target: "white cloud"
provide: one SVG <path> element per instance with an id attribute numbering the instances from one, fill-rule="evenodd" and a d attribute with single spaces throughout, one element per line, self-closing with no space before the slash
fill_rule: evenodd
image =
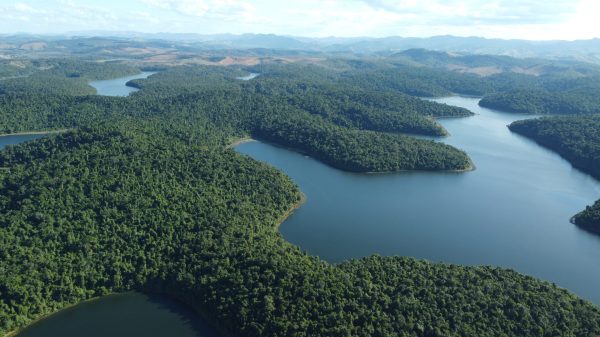
<path id="1" fill-rule="evenodd" d="M 37 9 L 36 9 L 29 5 L 25 3 L 24 3 L 19 2 L 14 4 L 14 9 L 18 12 L 33 14 L 42 13 L 45 12 Z"/>
<path id="2" fill-rule="evenodd" d="M 183 15 L 198 17 L 202 17 L 217 18 L 229 20 L 246 19 L 256 14 L 256 7 L 249 2 L 238 0 L 139 0 L 145 4 L 157 8 L 175 11 Z"/>
<path id="3" fill-rule="evenodd" d="M 134 17 L 150 24 L 158 24 L 162 21 L 157 17 L 147 12 L 143 11 L 136 11 L 131 13 Z"/>
<path id="4" fill-rule="evenodd" d="M 489 1 L 467 0 L 358 0 L 374 8 L 399 13 L 412 13 L 417 14 L 424 20 L 429 22 L 459 25 L 478 24 L 528 24 L 547 23 L 561 21 L 567 16 L 575 12 L 576 8 L 573 0 L 503 0 Z"/>
<path id="5" fill-rule="evenodd" d="M 600 37 L 600 28 L 595 17 L 600 10 L 598 0 L 496 0 L 487 1 L 467 0 L 296 0 L 279 1 L 271 0 L 21 0 L 5 4 L 0 0 L 0 33 L 19 31 L 32 31 L 38 33 L 84 30 L 125 30 L 133 27 L 137 30 L 149 32 L 194 32 L 207 34 L 220 33 L 273 33 L 283 35 L 314 36 L 425 36 L 449 34 L 458 35 L 476 35 L 488 37 L 545 39 L 559 38 L 566 39 Z"/>

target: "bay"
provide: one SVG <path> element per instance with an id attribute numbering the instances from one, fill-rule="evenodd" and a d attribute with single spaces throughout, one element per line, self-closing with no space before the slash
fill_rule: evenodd
<path id="1" fill-rule="evenodd" d="M 569 222 L 570 217 L 600 197 L 600 183 L 572 166 L 558 155 L 521 136 L 511 133 L 506 126 L 515 120 L 533 117 L 506 113 L 478 107 L 478 99 L 454 96 L 434 100 L 441 103 L 464 107 L 477 114 L 471 117 L 439 120 L 451 135 L 440 140 L 466 151 L 475 163 L 477 170 L 461 173 L 425 172 L 408 172 L 375 175 L 348 173 L 330 167 L 306 156 L 262 142 L 241 143 L 236 150 L 282 170 L 296 182 L 307 197 L 307 202 L 281 225 L 280 230 L 285 238 L 308 252 L 334 263 L 375 254 L 410 256 L 427 260 L 465 265 L 490 265 L 504 267 L 556 283 L 599 305 L 600 293 L 596 287 L 600 282 L 600 237 L 581 230 Z"/>

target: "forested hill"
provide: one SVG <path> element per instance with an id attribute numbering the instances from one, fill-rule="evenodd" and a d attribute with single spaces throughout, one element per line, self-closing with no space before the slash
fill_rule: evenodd
<path id="1" fill-rule="evenodd" d="M 374 256 L 333 266 L 285 241 L 276 229 L 282 218 L 302 200 L 300 190 L 285 174 L 227 148 L 230 139 L 250 134 L 263 137 L 308 152 L 333 165 L 352 170 L 461 169 L 471 164 L 463 152 L 442 144 L 381 131 L 409 132 L 418 124 L 422 134 L 431 134 L 434 116 L 469 115 L 468 111 L 406 97 L 393 88 L 406 88 L 408 77 L 399 69 L 383 84 L 367 80 L 371 75 L 346 66 L 332 70 L 318 65 L 287 69 L 298 77 L 282 78 L 275 70 L 285 71 L 286 65 L 273 65 L 272 70 L 249 82 L 237 80 L 240 69 L 191 66 L 167 69 L 145 80 L 135 81 L 142 90 L 129 97 L 97 97 L 61 90 L 60 95 L 50 94 L 34 85 L 23 91 L 2 94 L 0 101 L 0 125 L 3 130 L 17 131 L 68 127 L 73 130 L 16 146 L 9 146 L 0 153 L 0 335 L 23 327 L 37 319 L 85 299 L 116 292 L 134 290 L 164 293 L 185 303 L 228 335 L 255 337 L 307 336 L 600 336 L 600 308 L 552 284 L 505 269 L 435 264 L 410 258 Z M 432 73 L 409 70 L 427 87 L 440 87 L 444 80 L 431 84 Z M 59 73 L 47 73 L 47 80 L 79 85 Z M 349 91 L 328 91 L 339 84 Z"/>
<path id="2" fill-rule="evenodd" d="M 586 116 L 550 117 L 514 122 L 509 126 L 510 130 L 531 138 L 537 142 L 557 152 L 571 163 L 575 167 L 600 179 L 600 115 Z M 577 225 L 594 232 L 600 234 L 600 200 L 593 205 L 588 207 L 582 212 L 576 215 L 573 220 Z"/>
<path id="3" fill-rule="evenodd" d="M 486 94 L 480 102 L 480 106 L 511 112 L 535 114 L 587 114 L 600 113 L 600 99 L 597 94 L 600 89 L 600 73 L 596 67 L 590 67 L 577 66 L 572 68 L 563 69 L 562 71 L 534 76 L 522 75 L 512 75 L 508 83 L 512 82 L 511 86 L 501 87 L 497 86 Z"/>
<path id="4" fill-rule="evenodd" d="M 66 94 L 73 95 L 82 95 L 95 94 L 95 89 L 88 85 L 88 81 L 115 78 L 135 74 L 141 72 L 138 68 L 125 64 L 113 62 L 85 62 L 69 59 L 53 59 L 47 60 L 0 62 L 0 75 L 13 73 L 16 75 L 0 79 L 0 95 L 12 94 L 31 93 L 54 95 Z M 15 72 L 15 68 L 19 69 L 19 72 Z M 15 62 L 20 67 L 15 67 Z"/>
<path id="5" fill-rule="evenodd" d="M 164 293 L 181 300 L 228 334 L 243 336 L 515 336 L 591 336 L 600 334 L 600 309 L 553 285 L 508 270 L 486 267 L 465 267 L 431 263 L 407 258 L 375 256 L 334 266 L 307 255 L 281 237 L 276 230 L 278 219 L 301 199 L 298 188 L 283 174 L 267 166 L 219 146 L 190 145 L 176 135 L 187 132 L 180 124 L 151 119 L 102 123 L 11 148 L 0 153 L 0 161 L 5 168 L 0 175 L 0 283 L 0 334 L 22 327 L 37 318 L 79 301 L 114 292 L 137 290 Z"/>
<path id="6" fill-rule="evenodd" d="M 264 138 L 314 156 L 335 167 L 355 172 L 384 172 L 404 170 L 465 170 L 473 167 L 465 152 L 436 142 L 400 136 L 396 133 L 442 136 L 447 132 L 435 121 L 434 117 L 459 117 L 473 115 L 468 110 L 425 101 L 389 90 L 375 91 L 365 82 L 349 82 L 340 73 L 323 71 L 322 67 L 311 65 L 298 66 L 290 65 L 288 69 L 273 65 L 273 70 L 248 83 L 235 78 L 243 72 L 234 68 L 190 66 L 170 68 L 148 78 L 129 83 L 143 90 L 129 98 L 82 96 L 74 89 L 65 89 L 59 94 L 52 94 L 32 84 L 27 90 L 0 95 L 0 129 L 9 132 L 76 127 L 83 124 L 95 123 L 105 119 L 125 116 L 145 118 L 152 117 L 158 118 L 181 119 L 193 124 L 209 121 L 229 136 L 251 135 Z M 78 88 L 78 79 L 73 80 L 54 71 L 48 73 L 42 71 L 45 80 L 41 85 L 51 87 L 52 79 Z M 289 122 L 299 120 L 306 129 L 300 129 Z M 28 81 L 35 81 L 40 75 L 32 75 Z M 282 76 L 283 68 L 289 76 Z"/>
<path id="7" fill-rule="evenodd" d="M 553 91 L 542 88 L 525 89 L 521 89 L 491 94 L 486 96 L 480 101 L 479 105 L 489 108 L 510 112 L 530 114 L 563 114 L 567 115 L 600 113 L 600 98 L 597 93 L 600 92 L 600 81 L 597 83 L 588 83 L 584 84 L 580 87 L 571 88 L 567 90 Z"/>

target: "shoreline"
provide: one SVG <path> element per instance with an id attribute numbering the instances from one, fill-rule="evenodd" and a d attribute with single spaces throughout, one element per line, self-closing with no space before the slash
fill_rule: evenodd
<path id="1" fill-rule="evenodd" d="M 225 147 L 225 149 L 231 149 L 239 145 L 244 143 L 256 141 L 257 140 L 249 136 L 243 136 L 245 137 L 238 138 L 234 140 Z"/>
<path id="2" fill-rule="evenodd" d="M 400 173 L 425 172 L 432 173 L 463 173 L 477 170 L 476 166 L 469 156 L 469 166 L 463 169 L 456 169 L 452 170 L 448 169 L 444 170 L 413 169 L 409 169 L 386 171 L 354 171 L 341 169 L 323 160 L 318 158 L 307 152 L 291 147 L 264 140 L 248 137 L 238 139 L 226 147 L 227 149 L 232 148 L 243 143 L 257 141 L 293 152 L 310 158 L 315 160 L 336 170 L 346 173 L 362 175 L 388 175 Z"/>
<path id="3" fill-rule="evenodd" d="M 0 134 L 0 137 L 16 136 L 35 135 L 40 135 L 53 134 L 66 132 L 72 129 L 57 129 L 57 130 L 37 131 L 24 131 L 20 132 L 8 133 Z"/>
<path id="4" fill-rule="evenodd" d="M 580 229 L 593 235 L 600 235 L 600 229 L 596 228 L 596 227 L 584 224 L 578 223 L 576 222 L 576 218 L 579 213 L 573 215 L 569 220 L 570 223 Z"/>
<path id="5" fill-rule="evenodd" d="M 416 169 L 399 170 L 393 171 L 384 171 L 380 172 L 376 171 L 360 172 L 347 171 L 341 170 L 343 172 L 347 172 L 355 174 L 378 175 L 390 175 L 398 173 L 413 173 L 411 172 L 420 173 L 432 173 L 436 174 L 443 173 L 462 173 L 474 171 L 477 169 L 474 163 L 470 162 L 470 165 L 466 168 L 462 169 L 446 170 L 438 170 Z"/>
<path id="6" fill-rule="evenodd" d="M 301 190 L 300 193 L 300 198 L 297 202 L 292 205 L 292 207 L 282 214 L 277 220 L 275 224 L 275 229 L 278 230 L 283 223 L 298 209 L 306 202 L 307 198 L 307 197 Z"/>
<path id="7" fill-rule="evenodd" d="M 197 313 L 200 318 L 206 321 L 210 325 L 226 337 L 231 336 L 231 335 L 222 329 L 217 327 L 214 323 L 209 322 L 205 315 L 197 310 L 194 310 L 193 305 L 190 305 L 180 300 L 177 296 L 166 293 L 138 290 L 132 290 L 124 292 L 112 292 L 102 296 L 98 296 L 67 305 L 51 313 L 44 315 L 33 320 L 24 327 L 11 331 L 3 335 L 2 337 L 14 337 L 28 328 L 65 310 L 67 310 L 83 303 L 96 301 L 105 297 L 130 292 L 139 292 L 143 294 L 159 294 L 170 298 L 180 303 L 184 306 Z M 275 224 L 275 229 L 279 230 L 280 225 L 305 203 L 307 199 L 306 195 L 300 191 L 300 199 L 296 202 L 278 218 Z M 253 139 L 246 138 L 244 141 L 253 141 Z"/>
<path id="8" fill-rule="evenodd" d="M 119 293 L 110 293 L 103 296 L 98 296 L 83 300 L 76 303 L 69 304 L 51 313 L 44 315 L 33 320 L 25 326 L 14 330 L 9 332 L 1 337 L 12 337 L 16 336 L 28 328 L 44 320 L 49 318 L 54 315 L 65 310 L 67 310 L 76 306 L 83 303 L 96 301 L 107 296 L 110 296 Z"/>

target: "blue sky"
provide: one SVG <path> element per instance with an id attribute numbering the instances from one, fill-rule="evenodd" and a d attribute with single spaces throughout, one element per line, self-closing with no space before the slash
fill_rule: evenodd
<path id="1" fill-rule="evenodd" d="M 267 0 L 246 1 L 240 0 L 0 0 L 0 33 L 30 32 L 54 34 L 68 32 L 94 30 L 214 34 L 221 33 L 271 33 L 275 34 L 318 37 L 333 36 L 412 36 L 421 37 L 438 35 L 479 36 L 494 38 L 553 39 L 583 39 L 600 37 L 600 24 L 596 17 L 600 10 L 600 0 L 508 0 L 486 1 L 464 0 L 304 0 L 300 1 L 284 0 L 275 1 Z"/>

